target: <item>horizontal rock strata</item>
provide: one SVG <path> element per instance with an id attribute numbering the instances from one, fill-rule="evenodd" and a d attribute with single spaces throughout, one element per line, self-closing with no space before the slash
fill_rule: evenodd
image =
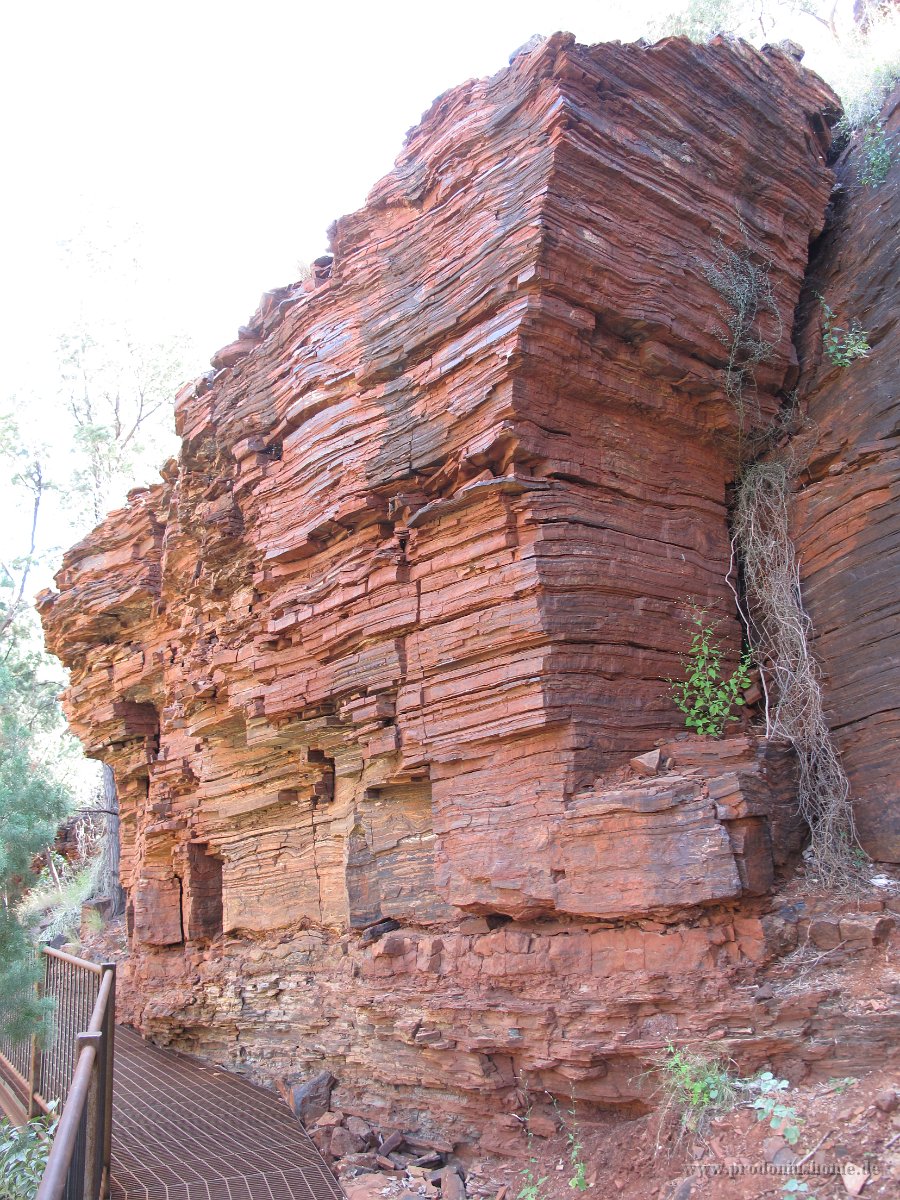
<path id="1" fill-rule="evenodd" d="M 811 241 L 820 231 L 833 176 L 825 164 L 832 94 L 787 55 L 730 43 L 582 47 L 558 34 L 490 80 L 468 83 L 438 99 L 364 209 L 334 226 L 333 255 L 307 284 L 269 293 L 238 341 L 215 357 L 213 374 L 179 394 L 180 461 L 71 551 L 42 611 L 49 642 L 72 669 L 66 708 L 87 747 L 114 767 L 123 811 L 123 869 L 133 950 L 123 1008 L 143 1027 L 272 1076 L 325 1067 L 378 1103 L 455 1118 L 479 1110 L 484 1138 L 510 1135 L 519 1072 L 601 1102 L 634 1104 L 635 1050 L 678 1029 L 707 997 L 719 1012 L 722 964 L 751 964 L 763 955 L 762 903 L 776 862 L 799 844 L 785 750 L 741 736 L 709 749 L 671 741 L 681 726 L 662 679 L 678 671 L 688 602 L 716 610 L 733 654 L 738 636 L 729 589 L 726 489 L 735 469 L 739 418 L 722 395 L 728 331 L 705 271 L 724 245 L 768 269 L 774 308 L 758 332 L 774 344 L 745 421 L 765 424 L 798 374 L 790 335 Z M 622 765 L 660 742 L 670 767 L 637 780 Z"/>

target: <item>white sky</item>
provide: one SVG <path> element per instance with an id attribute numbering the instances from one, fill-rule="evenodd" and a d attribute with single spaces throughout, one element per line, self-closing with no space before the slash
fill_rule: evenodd
<path id="1" fill-rule="evenodd" d="M 361 205 L 368 190 L 391 166 L 404 134 L 439 93 L 471 76 L 492 73 L 533 33 L 568 27 L 584 41 L 640 36 L 643 10 L 666 5 L 622 5 L 599 0 L 426 3 L 392 2 L 278 3 L 107 3 L 85 0 L 75 4 L 23 5 L 6 14 L 1 83 L 6 120 L 5 189 L 3 323 L 19 347 L 31 341 L 30 328 L 51 307 L 56 241 L 88 228 L 143 226 L 155 267 L 147 303 L 162 322 L 189 325 L 213 353 L 251 313 L 263 290 L 295 279 L 297 262 L 323 252 L 329 222 Z"/>
<path id="2" fill-rule="evenodd" d="M 370 188 L 390 167 L 405 134 L 440 92 L 472 76 L 494 73 L 530 35 L 568 28 L 583 42 L 640 37 L 650 19 L 681 5 L 679 0 L 458 0 L 447 3 L 341 0 L 330 3 L 210 0 L 32 2 L 6 6 L 0 61 L 0 101 L 4 115 L 0 317 L 4 338 L 0 401 L 17 390 L 39 406 L 46 353 L 88 283 L 62 271 L 58 242 L 85 235 L 102 246 L 112 230 L 143 229 L 145 263 L 140 309 L 148 331 L 191 333 L 203 351 L 198 370 L 253 312 L 262 291 L 296 279 L 298 262 L 316 257 L 326 246 L 325 228 L 337 217 L 360 206 Z M 809 64 L 821 34 L 808 20 L 793 34 L 807 47 Z M 116 308 L 116 295 L 100 294 L 89 299 Z"/>

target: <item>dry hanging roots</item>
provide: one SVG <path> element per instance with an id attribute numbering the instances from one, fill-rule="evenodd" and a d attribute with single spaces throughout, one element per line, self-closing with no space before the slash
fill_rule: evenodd
<path id="1" fill-rule="evenodd" d="M 719 335 L 729 354 L 725 369 L 725 394 L 737 413 L 739 438 L 742 443 L 745 433 L 747 393 L 755 397 L 755 372 L 757 366 L 772 359 L 776 345 L 782 337 L 782 323 L 769 278 L 769 265 L 757 266 L 751 256 L 747 231 L 741 224 L 745 247 L 738 251 L 729 248 L 721 240 L 716 243 L 716 260 L 703 269 L 708 281 L 725 302 L 725 307 L 718 311 L 726 329 Z M 772 328 L 772 336 L 766 339 L 758 327 L 766 316 Z"/>
<path id="2" fill-rule="evenodd" d="M 766 462 L 754 464 L 743 475 L 738 492 L 734 523 L 734 538 L 742 564 L 748 611 L 745 615 L 763 672 L 769 674 L 769 690 L 774 692 L 774 711 L 770 711 L 767 698 L 767 736 L 782 735 L 793 744 L 799 763 L 798 791 L 800 811 L 810 828 L 813 864 L 820 882 L 828 888 L 844 887 L 857 871 L 856 839 L 848 781 L 833 744 L 824 715 L 818 666 L 810 651 L 811 624 L 801 602 L 798 565 L 788 530 L 789 473 L 782 462 Z"/>

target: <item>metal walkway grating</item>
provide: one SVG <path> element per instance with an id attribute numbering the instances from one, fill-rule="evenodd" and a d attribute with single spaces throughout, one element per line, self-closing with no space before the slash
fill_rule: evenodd
<path id="1" fill-rule="evenodd" d="M 129 1028 L 116 1028 L 111 1200 L 344 1200 L 341 1189 L 300 1124 L 275 1096 L 218 1067 L 148 1043 Z"/>

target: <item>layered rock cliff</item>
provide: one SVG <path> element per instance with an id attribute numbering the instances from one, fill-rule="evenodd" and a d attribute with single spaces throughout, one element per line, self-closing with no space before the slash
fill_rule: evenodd
<path id="1" fill-rule="evenodd" d="M 797 488 L 791 512 L 805 598 L 815 629 L 814 649 L 823 668 L 829 723 L 851 784 L 858 831 L 862 845 L 875 859 L 900 862 L 900 776 L 894 756 L 900 733 L 900 479 L 897 468 L 900 409 L 896 365 L 900 357 L 896 300 L 900 229 L 900 168 L 896 152 L 886 178 L 876 186 L 864 186 L 858 177 L 865 171 L 864 148 L 859 137 L 836 164 L 837 181 L 828 228 L 811 257 L 808 287 L 798 325 L 798 343 L 804 368 L 799 389 L 805 426 L 796 437 Z M 829 361 L 822 348 L 822 296 L 844 329 L 854 321 L 865 327 L 872 352 L 845 370 Z M 896 91 L 883 110 L 885 128 L 893 146 L 900 132 L 900 92 Z"/>
<path id="2" fill-rule="evenodd" d="M 238 341 L 213 359 L 214 372 L 177 397 L 181 458 L 68 554 L 42 612 L 49 643 L 72 670 L 66 709 L 87 750 L 113 765 L 120 794 L 131 950 L 121 1007 L 143 1029 L 273 1079 L 328 1065 L 358 1105 L 452 1124 L 457 1135 L 501 1148 L 520 1136 L 518 1079 L 596 1102 L 632 1105 L 641 1099 L 640 1064 L 680 1029 L 730 1038 L 750 1058 L 795 1053 L 799 1028 L 834 1027 L 819 995 L 762 1013 L 733 989 L 796 935 L 797 915 L 771 912 L 772 872 L 801 846 L 788 750 L 747 729 L 722 742 L 685 738 L 662 679 L 678 670 L 688 604 L 708 606 L 735 650 L 740 636 L 728 582 L 727 490 L 736 470 L 739 418 L 723 394 L 728 317 L 706 271 L 723 245 L 767 270 L 773 302 L 758 331 L 774 348 L 758 371 L 746 421 L 765 427 L 799 377 L 792 333 L 811 243 L 821 234 L 834 177 L 826 162 L 835 97 L 787 54 L 738 43 L 580 46 L 559 34 L 494 76 L 440 96 L 363 210 L 338 222 L 313 282 L 269 293 Z M 657 744 L 669 769 L 638 780 L 623 764 Z"/>

